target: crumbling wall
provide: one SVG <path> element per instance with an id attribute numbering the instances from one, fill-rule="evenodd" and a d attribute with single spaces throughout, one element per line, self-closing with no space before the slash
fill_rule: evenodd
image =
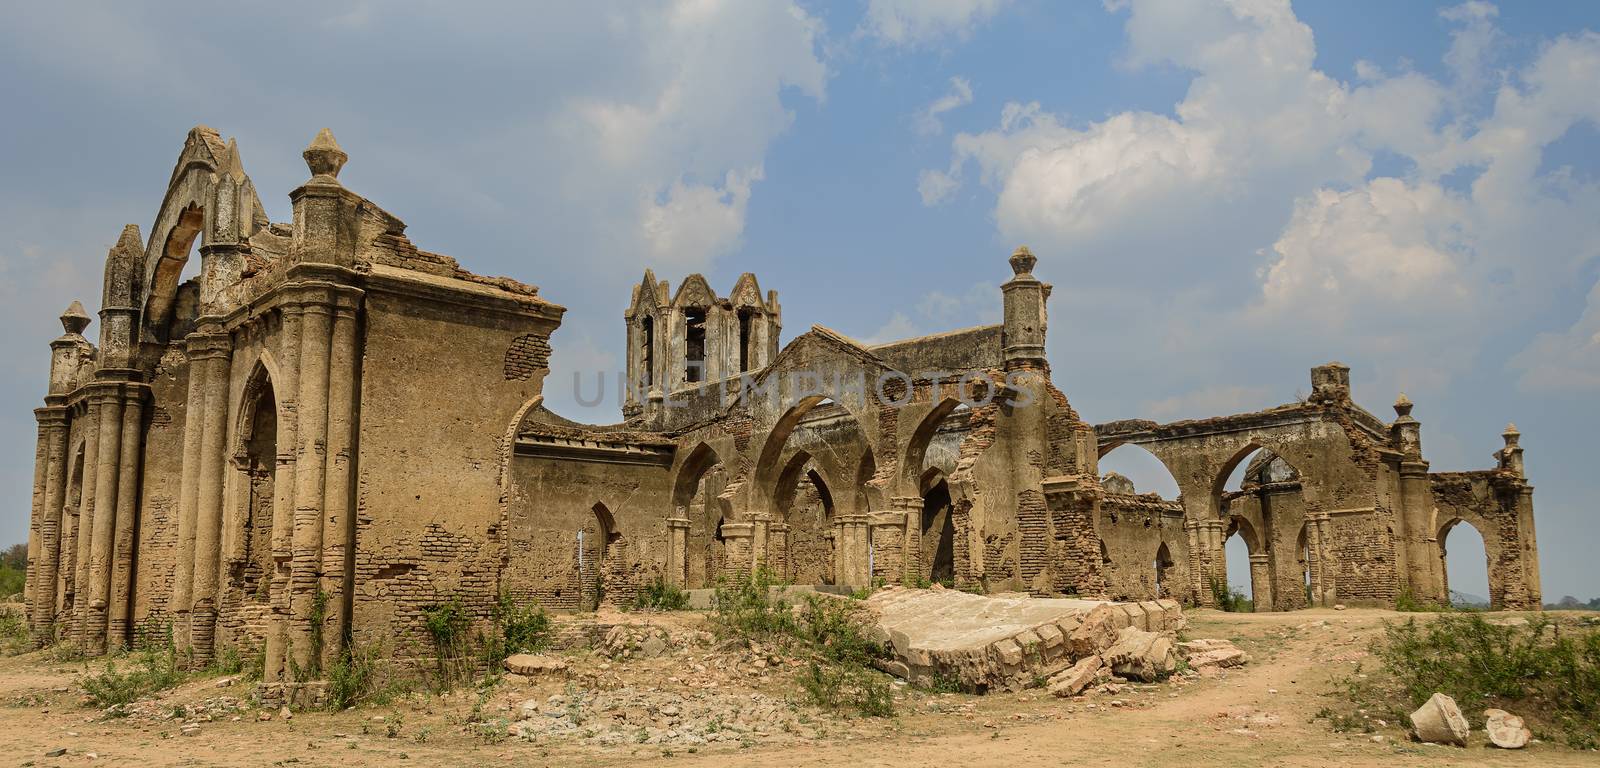
<path id="1" fill-rule="evenodd" d="M 187 400 L 190 367 L 180 342 L 165 346 L 150 382 L 152 399 L 146 410 L 139 509 L 140 513 L 132 621 L 135 643 L 165 642 L 173 617 L 173 607 L 169 605 L 178 567 L 178 501 L 182 478 L 185 423 L 190 410 Z"/>
<path id="2" fill-rule="evenodd" d="M 1524 535 L 1524 517 L 1531 516 L 1526 480 L 1507 472 L 1491 470 L 1474 472 L 1434 473 L 1429 476 L 1436 509 L 1434 527 L 1441 560 L 1448 549 L 1448 531 L 1462 523 L 1471 524 L 1482 536 L 1487 562 L 1491 606 L 1497 609 L 1535 610 L 1540 607 L 1541 596 L 1528 572 L 1537 562 L 1530 559 L 1531 545 Z M 1448 581 L 1436 599 L 1448 600 Z M 1440 573 L 1447 573 L 1441 564 Z"/>

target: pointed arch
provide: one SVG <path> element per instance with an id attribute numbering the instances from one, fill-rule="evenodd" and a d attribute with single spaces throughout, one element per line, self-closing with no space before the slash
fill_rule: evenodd
<path id="1" fill-rule="evenodd" d="M 1155 572 L 1155 595 L 1157 599 L 1169 598 L 1171 591 L 1171 569 L 1176 565 L 1166 542 L 1161 542 L 1158 547 L 1155 554 L 1153 565 Z M 1102 541 L 1102 554 L 1104 557 L 1104 545 Z"/>
<path id="2" fill-rule="evenodd" d="M 953 397 L 946 397 L 934 406 L 918 423 L 905 445 L 900 464 L 903 479 L 911 486 L 923 473 L 928 447 L 939 427 L 954 411 L 964 406 L 961 400 Z"/>

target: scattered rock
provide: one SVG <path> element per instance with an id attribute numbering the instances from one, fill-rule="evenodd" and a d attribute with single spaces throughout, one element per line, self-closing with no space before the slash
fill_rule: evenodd
<path id="1" fill-rule="evenodd" d="M 67 752 L 67 748 L 58 748 L 45 753 L 45 757 L 58 757 L 62 756 Z"/>
<path id="2" fill-rule="evenodd" d="M 1078 695 L 1093 682 L 1097 673 L 1101 670 L 1103 662 L 1099 656 L 1091 655 L 1081 659 L 1068 669 L 1049 679 L 1048 692 L 1059 697 L 1068 697 Z"/>
<path id="3" fill-rule="evenodd" d="M 291 720 L 293 716 L 292 711 L 286 706 L 280 708 L 278 715 L 279 719 L 286 721 Z"/>
<path id="4" fill-rule="evenodd" d="M 1425 743 L 1446 744 L 1465 746 L 1470 727 L 1453 698 L 1445 694 L 1437 692 L 1418 709 L 1411 713 L 1410 717 L 1417 740 Z"/>
<path id="5" fill-rule="evenodd" d="M 200 732 L 200 726 L 195 723 L 185 723 L 180 728 L 181 735 L 186 736 L 197 736 Z"/>
<path id="6" fill-rule="evenodd" d="M 1335 604 L 1333 607 L 1335 611 L 1343 611 L 1347 609 L 1346 605 L 1342 604 Z"/>
<path id="7" fill-rule="evenodd" d="M 1495 746 L 1505 749 L 1519 749 L 1525 747 L 1531 739 L 1531 731 L 1526 727 L 1522 718 L 1511 714 L 1503 710 L 1490 708 L 1484 712 L 1486 730 L 1490 740 Z"/>

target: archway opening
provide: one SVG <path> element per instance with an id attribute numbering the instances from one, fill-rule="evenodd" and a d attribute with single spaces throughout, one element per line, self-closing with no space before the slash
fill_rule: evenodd
<path id="1" fill-rule="evenodd" d="M 1306 525 L 1306 511 L 1299 470 L 1274 450 L 1253 444 L 1239 450 L 1223 468 L 1216 483 L 1217 506 L 1227 530 L 1212 589 L 1220 595 L 1222 586 L 1236 597 L 1235 606 L 1249 605 L 1255 611 L 1282 611 L 1303 608 L 1310 604 L 1305 575 L 1312 572 L 1309 548 L 1298 537 Z"/>
<path id="2" fill-rule="evenodd" d="M 265 605 L 269 603 L 274 565 L 272 547 L 277 477 L 277 406 L 273 384 L 265 368 L 259 364 L 247 383 L 239 415 L 241 431 L 234 463 L 240 474 L 243 509 L 239 517 L 243 560 L 230 563 L 230 584 L 241 601 Z"/>
<path id="3" fill-rule="evenodd" d="M 162 344 L 186 336 L 198 311 L 201 259 L 197 253 L 205 218 L 205 209 L 191 204 L 181 212 L 162 246 L 162 251 L 155 270 L 143 316 L 144 327 Z"/>
<path id="4" fill-rule="evenodd" d="M 776 534 L 768 533 L 768 565 L 786 581 L 796 584 L 833 584 L 832 566 L 834 547 L 833 527 L 835 507 L 833 494 L 820 469 L 810 453 L 801 449 L 791 457 L 779 478 L 776 500 Z"/>
<path id="5" fill-rule="evenodd" d="M 1457 519 L 1445 525 L 1438 538 L 1450 605 L 1457 608 L 1489 608 L 1493 603 L 1488 574 L 1488 560 L 1483 536 L 1472 523 Z"/>
<path id="6" fill-rule="evenodd" d="M 953 587 L 955 574 L 954 545 L 955 532 L 952 501 L 948 482 L 943 472 L 933 469 L 926 474 L 922 483 L 922 498 L 921 531 L 923 576 L 931 582 Z"/>
<path id="7" fill-rule="evenodd" d="M 682 584 L 691 589 L 713 586 L 721 572 L 723 552 L 720 530 L 723 513 L 723 494 L 730 479 L 721 459 L 709 445 L 701 442 L 692 450 L 680 469 L 674 485 L 672 501 L 674 514 L 689 520 L 684 558 L 680 575 Z"/>
<path id="8" fill-rule="evenodd" d="M 1175 564 L 1167 544 L 1163 542 L 1158 547 L 1153 564 L 1155 575 L 1155 597 L 1159 599 L 1168 598 L 1171 590 L 1171 570 Z M 1104 558 L 1105 550 L 1104 545 L 1102 542 L 1102 555 Z"/>
<path id="9" fill-rule="evenodd" d="M 591 508 L 591 513 L 584 526 L 577 531 L 577 557 L 580 582 L 580 607 L 584 610 L 597 610 L 605 598 L 605 585 L 608 560 L 614 540 L 618 537 L 613 517 L 603 503 L 596 503 Z"/>
<path id="10" fill-rule="evenodd" d="M 1178 500 L 1180 493 L 1177 482 L 1164 463 L 1142 446 L 1125 443 L 1113 447 L 1100 456 L 1099 464 L 1102 486 L 1107 492 L 1130 495 L 1154 494 L 1165 500 Z"/>

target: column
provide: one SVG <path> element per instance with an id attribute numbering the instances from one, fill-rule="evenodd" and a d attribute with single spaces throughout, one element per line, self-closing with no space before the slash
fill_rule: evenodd
<path id="1" fill-rule="evenodd" d="M 186 339 L 186 352 L 188 360 L 188 383 L 185 404 L 184 440 L 178 504 L 176 566 L 177 570 L 171 603 L 174 619 L 173 636 L 179 650 L 189 650 L 192 624 L 193 584 L 198 496 L 205 404 L 205 379 L 208 367 L 202 359 L 204 340 L 196 334 Z"/>
<path id="2" fill-rule="evenodd" d="M 93 656 L 105 651 L 111 558 L 119 480 L 118 474 L 121 448 L 122 402 L 116 388 L 98 390 L 92 396 L 101 403 L 98 430 L 100 449 L 96 465 L 84 469 L 94 471 L 96 476 L 96 492 L 94 496 L 92 525 L 88 529 L 91 538 L 88 589 L 79 600 L 87 605 L 87 623 L 84 630 L 85 650 Z"/>
<path id="3" fill-rule="evenodd" d="M 1249 554 L 1252 594 L 1252 599 L 1257 612 L 1276 610 L 1274 602 L 1273 576 L 1271 572 L 1269 556 L 1265 553 Z"/>
<path id="4" fill-rule="evenodd" d="M 31 622 L 34 643 L 41 646 L 49 643 L 54 636 L 56 574 L 59 564 L 59 530 L 66 489 L 68 421 L 66 408 L 36 409 L 44 450 L 42 507 L 39 523 L 38 559 L 30 564 L 30 570 L 38 569 L 32 593 Z"/>
<path id="5" fill-rule="evenodd" d="M 288 302 L 280 307 L 280 330 L 278 344 L 279 381 L 273 383 L 281 412 L 285 417 L 278 426 L 277 440 L 278 452 L 275 477 L 271 542 L 273 568 L 270 579 L 271 612 L 265 642 L 264 683 L 281 682 L 286 664 L 291 607 L 290 602 L 291 563 L 293 550 L 297 437 L 301 314 L 299 304 Z"/>
<path id="6" fill-rule="evenodd" d="M 761 513 L 752 516 L 751 529 L 751 549 L 750 564 L 752 573 L 767 565 L 768 555 L 767 547 L 769 526 L 771 518 L 769 514 Z"/>
<path id="7" fill-rule="evenodd" d="M 122 411 L 121 444 L 111 568 L 111 584 L 106 644 L 111 648 L 125 647 L 131 639 L 130 633 L 132 584 L 136 542 L 134 533 L 139 481 L 143 394 L 142 388 L 130 387 Z"/>
<path id="8" fill-rule="evenodd" d="M 291 669 L 313 671 L 312 624 L 319 588 L 325 502 L 329 353 L 331 334 L 331 307 L 315 301 L 302 305 L 298 393 L 297 397 L 298 421 L 296 433 L 295 507 L 293 517 L 290 593 L 291 617 L 289 635 Z"/>
<path id="9" fill-rule="evenodd" d="M 25 567 L 24 595 L 30 630 L 36 627 L 33 607 L 35 602 L 34 587 L 36 572 L 40 565 L 40 546 L 41 526 L 45 508 L 46 482 L 49 458 L 48 431 L 44 422 L 44 416 L 36 409 L 36 440 L 35 467 L 32 490 L 28 546 Z"/>
<path id="10" fill-rule="evenodd" d="M 902 550 L 902 579 L 914 583 L 928 576 L 929 564 L 925 562 L 922 538 L 922 508 L 923 500 L 919 497 L 891 497 L 889 501 L 891 510 L 895 510 L 903 515 Z"/>
<path id="11" fill-rule="evenodd" d="M 356 375 L 358 349 L 355 308 L 351 297 L 342 296 L 334 310 L 329 361 L 325 486 L 325 529 L 322 541 L 322 591 L 329 597 L 322 632 L 322 668 L 327 669 L 337 660 L 342 648 L 342 629 L 347 626 L 353 608 L 350 595 L 346 592 L 347 580 L 353 575 L 354 515 L 350 507 L 352 470 L 354 458 Z"/>
<path id="12" fill-rule="evenodd" d="M 675 511 L 675 516 L 666 520 L 668 540 L 666 571 L 666 579 L 668 583 L 681 588 L 687 587 L 687 543 L 690 524 L 685 507 L 678 507 Z"/>
<path id="13" fill-rule="evenodd" d="M 90 557 L 94 509 L 98 492 L 99 430 L 101 407 L 97 399 L 90 397 L 87 401 L 87 413 L 84 426 L 85 442 L 82 470 L 83 478 L 79 504 L 79 514 L 75 537 L 73 590 L 72 633 L 76 645 L 81 649 L 88 647 L 88 617 Z"/>
<path id="14" fill-rule="evenodd" d="M 202 430 L 194 532 L 193 596 L 190 620 L 190 639 L 194 662 L 202 666 L 210 662 L 213 655 L 219 596 L 223 486 L 225 455 L 226 418 L 229 411 L 229 374 L 231 353 L 228 336 L 215 326 L 205 340 L 205 350 L 198 363 L 205 368 L 204 405 L 201 415 Z"/>

